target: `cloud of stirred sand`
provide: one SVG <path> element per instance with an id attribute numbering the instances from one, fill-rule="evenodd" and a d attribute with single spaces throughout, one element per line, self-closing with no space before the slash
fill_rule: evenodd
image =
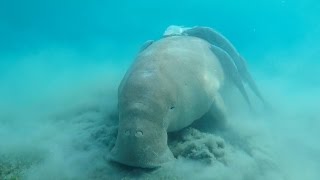
<path id="1" fill-rule="evenodd" d="M 7 178 L 40 179 L 96 179 L 145 178 L 153 179 L 157 177 L 165 178 L 198 179 L 305 179 L 315 180 L 319 178 L 320 144 L 316 142 L 319 136 L 320 120 L 318 109 L 320 86 L 316 84 L 319 64 L 314 63 L 314 51 L 307 49 L 281 54 L 276 52 L 268 54 L 261 64 L 248 64 L 255 78 L 266 98 L 272 106 L 272 111 L 262 112 L 252 116 L 239 110 L 230 119 L 230 131 L 211 135 L 200 132 L 199 137 L 211 141 L 216 141 L 221 138 L 224 143 L 224 155 L 223 160 L 216 160 L 210 164 L 180 156 L 177 161 L 161 169 L 154 171 L 132 170 L 115 166 L 107 162 L 108 154 L 114 143 L 116 132 L 116 119 L 113 114 L 117 103 L 117 87 L 129 63 L 118 64 L 110 63 L 115 61 L 93 59 L 89 61 L 78 52 L 61 49 L 50 49 L 34 54 L 16 57 L 6 57 L 8 61 L 1 64 L 6 70 L 2 70 L 0 98 L 0 179 Z M 201 149 L 200 144 L 195 147 Z"/>

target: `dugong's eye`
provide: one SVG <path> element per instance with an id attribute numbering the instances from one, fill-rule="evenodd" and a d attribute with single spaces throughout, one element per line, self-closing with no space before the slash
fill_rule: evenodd
<path id="1" fill-rule="evenodd" d="M 175 106 L 170 106 L 169 110 L 171 110 L 175 109 Z"/>
<path id="2" fill-rule="evenodd" d="M 140 137 L 143 136 L 143 132 L 141 130 L 137 130 L 135 134 L 136 137 Z"/>

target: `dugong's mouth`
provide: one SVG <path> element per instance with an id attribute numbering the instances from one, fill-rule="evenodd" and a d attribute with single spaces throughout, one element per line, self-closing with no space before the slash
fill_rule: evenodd
<path id="1" fill-rule="evenodd" d="M 157 129 L 152 129 L 152 131 L 144 130 L 140 128 L 119 128 L 117 139 L 115 146 L 112 150 L 110 158 L 113 161 L 129 166 L 144 168 L 154 168 L 162 166 L 162 165 L 175 159 L 167 144 L 167 134 L 165 130 Z"/>
<path id="2" fill-rule="evenodd" d="M 175 159 L 172 153 L 169 148 L 162 154 L 161 155 L 155 154 L 151 156 L 149 155 L 145 155 L 141 154 L 137 156 L 135 154 L 131 153 L 127 154 L 127 153 L 124 154 L 118 152 L 122 152 L 118 150 L 119 149 L 114 148 L 111 153 L 110 160 L 114 162 L 119 163 L 123 165 L 141 168 L 147 168 L 149 169 L 154 168 L 158 168 L 169 162 L 170 162 Z M 148 154 L 148 151 L 143 154 Z"/>

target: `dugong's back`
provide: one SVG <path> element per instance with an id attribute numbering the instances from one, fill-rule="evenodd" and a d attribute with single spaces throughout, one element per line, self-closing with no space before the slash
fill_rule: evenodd
<path id="1" fill-rule="evenodd" d="M 210 44 L 203 40 L 195 37 L 183 36 L 175 36 L 164 38 L 155 42 L 141 52 L 140 52 L 132 66 L 126 74 L 119 87 L 118 97 L 119 103 L 119 126 L 116 144 L 112 152 L 113 160 L 127 165 L 141 167 L 156 167 L 174 158 L 167 145 L 167 132 L 179 130 L 189 125 L 194 121 L 204 115 L 209 109 L 212 103 L 214 95 L 220 87 L 224 77 L 221 66 L 217 58 L 210 50 Z"/>

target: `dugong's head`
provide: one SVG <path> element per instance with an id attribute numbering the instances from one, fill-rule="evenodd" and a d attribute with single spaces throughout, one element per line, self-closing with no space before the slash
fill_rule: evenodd
<path id="1" fill-rule="evenodd" d="M 167 162 L 174 159 L 173 155 L 167 144 L 167 131 L 169 120 L 170 103 L 173 96 L 166 89 L 154 87 L 153 81 L 149 82 L 134 79 L 132 80 L 129 79 L 123 82 L 119 89 L 118 107 L 119 109 L 119 125 L 116 143 L 111 153 L 111 158 L 112 160 L 125 165 L 144 168 L 153 168 L 158 167 Z"/>

